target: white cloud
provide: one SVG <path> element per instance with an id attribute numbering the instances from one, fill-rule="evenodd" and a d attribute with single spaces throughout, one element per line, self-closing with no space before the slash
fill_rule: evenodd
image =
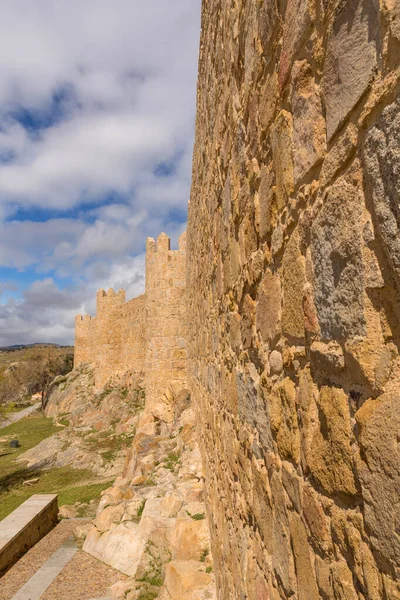
<path id="1" fill-rule="evenodd" d="M 2 202 L 17 201 L 21 204 L 66 208 L 77 204 L 85 197 L 94 197 L 114 191 L 127 195 L 161 160 L 170 160 L 179 150 L 191 155 L 197 57 L 199 2 L 153 0 L 143 3 L 138 0 L 54 2 L 50 0 L 38 0 L 33 11 L 31 1 L 4 1 L 0 17 L 0 78 L 4 83 L 0 90 L 0 112 L 7 114 L 5 131 L 0 135 L 0 150 L 14 152 L 16 159 L 0 166 L 0 198 Z M 53 109 L 52 98 L 58 92 L 62 98 L 59 121 L 31 138 L 11 116 L 18 107 L 35 111 L 38 118 L 46 119 Z"/>
<path id="2" fill-rule="evenodd" d="M 102 263 L 91 265 L 88 273 L 89 277 L 85 280 L 61 289 L 51 277 L 37 280 L 24 292 L 22 298 L 18 300 L 12 298 L 0 305 L 0 346 L 22 343 L 47 342 L 73 344 L 75 315 L 88 313 L 94 315 L 96 311 L 95 301 L 97 289 L 124 288 L 127 292 L 127 299 L 135 297 L 144 292 L 144 264 L 145 258 L 143 254 L 135 257 L 128 257 L 123 261 L 109 265 Z M 6 291 L 5 286 L 0 286 L 0 293 Z M 7 289 L 14 289 L 15 286 L 7 286 Z"/>
<path id="3" fill-rule="evenodd" d="M 36 273 L 37 281 L 19 298 L 13 297 L 0 307 L 0 344 L 42 340 L 70 341 L 75 311 L 92 308 L 97 287 L 126 287 L 130 296 L 143 290 L 143 253 L 145 238 L 166 230 L 175 245 L 181 231 L 189 195 L 195 108 L 195 93 L 201 0 L 112 0 L 3 0 L 0 10 L 0 199 L 0 266 L 27 271 L 30 281 Z M 57 282 L 61 277 L 72 283 L 62 289 Z M 0 291 L 10 290 L 8 281 L 2 281 Z"/>

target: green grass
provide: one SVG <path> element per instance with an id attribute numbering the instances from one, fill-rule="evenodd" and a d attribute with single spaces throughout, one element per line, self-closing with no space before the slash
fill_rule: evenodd
<path id="1" fill-rule="evenodd" d="M 94 474 L 87 470 L 79 470 L 68 467 L 62 467 L 40 472 L 36 470 L 21 469 L 15 473 L 14 484 L 8 491 L 0 492 L 0 518 L 1 520 L 26 500 L 33 494 L 57 493 L 59 506 L 66 504 L 73 504 L 78 501 L 88 503 L 90 500 L 99 496 L 101 491 L 110 486 L 111 480 L 106 482 L 98 483 L 90 483 L 94 478 Z M 31 486 L 24 486 L 22 481 L 36 477 L 40 477 L 39 482 Z M 0 488 L 2 479 L 0 478 Z"/>
<path id="2" fill-rule="evenodd" d="M 101 491 L 109 486 L 111 482 L 95 483 L 95 477 L 90 470 L 79 470 L 68 467 L 56 468 L 43 471 L 27 468 L 24 463 L 13 462 L 24 452 L 59 430 L 54 424 L 52 420 L 41 415 L 24 418 L 24 419 L 5 428 L 0 431 L 0 438 L 8 437 L 7 442 L 0 442 L 0 453 L 9 451 L 8 444 L 9 439 L 15 438 L 20 441 L 22 447 L 0 457 L 0 520 L 5 517 L 33 494 L 40 493 L 59 493 L 58 501 L 60 506 L 77 502 L 88 502 L 99 495 Z M 24 486 L 23 482 L 37 477 L 41 478 L 38 483 L 31 486 Z"/>
<path id="3" fill-rule="evenodd" d="M 27 401 L 22 403 L 16 404 L 12 402 L 6 407 L 7 412 L 16 413 L 27 408 L 32 405 L 30 401 Z"/>
<path id="4" fill-rule="evenodd" d="M 143 500 L 139 507 L 138 507 L 136 516 L 138 521 L 140 521 L 141 517 L 143 513 L 146 502 L 146 500 Z"/>
<path id="5" fill-rule="evenodd" d="M 169 470 L 173 471 L 175 470 L 175 466 L 180 462 L 180 455 L 176 453 L 172 452 L 168 455 L 168 456 L 165 462 L 165 468 L 169 469 Z"/>
<path id="6" fill-rule="evenodd" d="M 200 557 L 200 562 L 205 562 L 205 561 L 209 554 L 209 549 L 207 548 L 205 548 L 202 553 Z"/>
<path id="7" fill-rule="evenodd" d="M 0 439 L 5 437 L 9 438 L 7 442 L 0 442 L 0 453 L 9 451 L 9 440 L 14 438 L 19 440 L 21 447 L 15 450 L 10 454 L 0 457 L 0 492 L 2 489 L 1 482 L 5 475 L 16 470 L 16 466 L 13 464 L 13 460 L 29 449 L 33 447 L 43 440 L 60 430 L 54 424 L 52 420 L 45 417 L 41 414 L 27 417 L 0 430 Z"/>
<path id="8" fill-rule="evenodd" d="M 113 480 L 101 483 L 88 484 L 77 487 L 70 489 L 65 490 L 59 493 L 58 502 L 59 506 L 66 504 L 73 504 L 76 502 L 89 503 L 93 499 L 99 497 L 101 492 L 109 487 Z"/>
<path id="9" fill-rule="evenodd" d="M 190 512 L 186 510 L 186 512 L 192 519 L 197 521 L 200 520 L 204 520 L 205 518 L 205 514 L 203 513 L 198 513 L 194 514 L 194 515 L 190 513 Z"/>
<path id="10" fill-rule="evenodd" d="M 138 579 L 138 582 L 145 582 L 155 587 L 161 587 L 163 584 L 163 580 L 161 576 L 162 575 L 151 575 L 145 574 L 142 578 Z"/>
<path id="11" fill-rule="evenodd" d="M 120 451 L 126 449 L 132 444 L 133 434 L 111 434 L 106 433 L 106 438 L 102 435 L 94 436 L 87 440 L 88 442 L 95 443 L 98 450 L 104 460 L 109 461 L 115 459 Z"/>
<path id="12" fill-rule="evenodd" d="M 159 593 L 159 592 L 152 590 L 142 590 L 139 595 L 138 598 L 138 600 L 155 600 L 157 597 Z"/>

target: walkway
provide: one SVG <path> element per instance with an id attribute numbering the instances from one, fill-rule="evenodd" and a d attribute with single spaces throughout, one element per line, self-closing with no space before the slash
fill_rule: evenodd
<path id="1" fill-rule="evenodd" d="M 15 564 L 0 580 L 0 600 L 47 600 L 86 600 L 101 599 L 107 600 L 107 589 L 118 580 L 123 579 L 124 575 L 99 561 L 78 548 L 72 536 L 76 526 L 90 521 L 90 519 L 69 519 L 62 521 Z"/>
<path id="2" fill-rule="evenodd" d="M 40 409 L 41 403 L 39 402 L 20 411 L 11 414 L 5 419 L 0 422 L 0 430 L 6 427 L 11 424 L 16 422 Z"/>

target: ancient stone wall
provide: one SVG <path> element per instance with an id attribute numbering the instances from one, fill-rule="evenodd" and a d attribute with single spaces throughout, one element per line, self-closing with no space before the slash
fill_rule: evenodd
<path id="1" fill-rule="evenodd" d="M 101 388 L 105 383 L 112 373 L 119 371 L 122 367 L 122 337 L 121 339 L 122 328 L 121 311 L 125 302 L 126 296 L 124 290 L 120 290 L 118 293 L 111 289 L 107 292 L 101 289 L 97 292 L 96 313 L 96 328 L 95 339 L 93 345 L 93 352 L 92 361 L 95 366 L 95 382 L 97 388 Z"/>
<path id="2" fill-rule="evenodd" d="M 179 240 L 179 249 L 175 251 L 170 251 L 170 240 L 165 234 L 161 234 L 155 242 L 151 237 L 147 241 L 146 266 L 146 357 L 145 361 L 146 383 L 146 404 L 149 406 L 159 400 L 162 394 L 171 386 L 185 387 L 186 383 L 186 265 L 185 249 L 186 245 L 186 234 L 182 234 Z"/>
<path id="3" fill-rule="evenodd" d="M 74 358 L 74 364 L 76 366 L 82 363 L 87 363 L 92 362 L 93 350 L 93 344 L 95 329 L 95 318 L 92 319 L 89 315 L 77 315 L 75 319 L 75 335 Z"/>
<path id="4" fill-rule="evenodd" d="M 155 242 L 149 238 L 147 242 L 146 271 L 146 293 L 127 302 L 124 289 L 117 293 L 113 290 L 99 290 L 97 294 L 96 318 L 78 315 L 76 318 L 74 366 L 88 362 L 95 366 L 95 384 L 98 389 L 102 388 L 111 375 L 131 370 L 136 373 L 144 375 L 147 402 L 154 404 L 168 388 L 177 384 L 181 390 L 186 384 L 186 360 L 185 337 L 186 326 L 185 267 L 185 233 L 180 237 L 178 250 L 170 250 L 170 240 L 163 232 Z"/>
<path id="5" fill-rule="evenodd" d="M 145 321 L 146 315 L 145 294 L 135 298 L 123 305 L 120 311 L 121 329 L 121 370 L 124 371 L 131 369 L 133 365 L 137 373 L 144 373 L 144 366 L 146 339 L 145 334 Z"/>
<path id="6" fill-rule="evenodd" d="M 197 413 L 206 476 L 208 511 L 211 523 L 214 561 L 220 600 L 336 599 L 400 599 L 400 455 L 399 450 L 400 402 L 400 243 L 399 230 L 400 114 L 399 110 L 400 4 L 396 1 L 358 0 L 336 1 L 298 0 L 276 1 L 203 1 L 196 135 L 188 232 L 188 361 L 190 386 Z"/>

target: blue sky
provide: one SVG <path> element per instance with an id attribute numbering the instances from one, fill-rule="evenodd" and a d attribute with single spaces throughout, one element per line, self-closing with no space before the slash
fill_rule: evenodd
<path id="1" fill-rule="evenodd" d="M 74 314 L 94 311 L 95 291 L 101 287 L 125 287 L 129 298 L 142 292 L 144 284 L 144 249 L 147 236 L 155 237 L 163 230 L 169 234 L 174 244 L 185 226 L 190 183 L 195 111 L 195 99 L 200 21 L 200 0 L 112 0 L 35 0 L 3 0 L 0 23 L 0 210 L 0 345 L 45 341 L 63 343 L 73 343 Z"/>

